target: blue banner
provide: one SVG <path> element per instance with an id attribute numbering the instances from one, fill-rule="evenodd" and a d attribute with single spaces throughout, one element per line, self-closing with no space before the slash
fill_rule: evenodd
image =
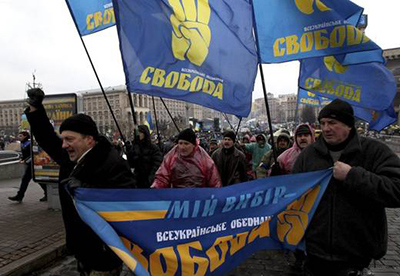
<path id="1" fill-rule="evenodd" d="M 66 0 L 68 7 L 78 29 L 80 35 L 83 36 L 91 34 L 105 29 L 114 25 L 115 25 L 115 17 L 113 7 L 111 0 Z"/>
<path id="2" fill-rule="evenodd" d="M 354 106 L 380 111 L 388 109 L 391 105 L 396 94 L 396 82 L 392 73 L 386 68 L 384 64 L 377 62 L 364 63 L 351 65 L 341 65 L 341 56 L 328 56 L 321 58 L 314 58 L 306 59 L 301 61 L 299 81 L 299 87 L 314 93 L 320 96 L 333 99 L 338 97 Z"/>
<path id="3" fill-rule="evenodd" d="M 354 116 L 360 119 L 369 123 L 369 129 L 371 130 L 380 131 L 386 127 L 396 122 L 397 120 L 397 116 L 394 109 L 393 101 L 389 108 L 383 111 L 377 111 L 354 106 L 353 107 L 354 112 Z M 323 107 L 331 102 L 333 100 L 323 97 L 319 96 L 303 89 L 299 88 L 298 95 L 298 103 L 304 104 L 315 107 Z"/>
<path id="4" fill-rule="evenodd" d="M 293 250 L 304 247 L 303 236 L 308 226 L 332 175 L 332 169 L 322 171 L 273 177 L 230 186 L 222 188 L 153 189 L 88 189 L 80 188 L 76 190 L 75 203 L 81 217 L 125 263 L 136 275 L 178 275 L 224 275 L 258 250 L 267 249 L 286 249 Z"/>
<path id="5" fill-rule="evenodd" d="M 116 18 L 127 88 L 131 92 L 139 93 L 175 99 L 198 104 L 210 108 L 242 117 L 247 117 L 251 109 L 252 92 L 257 71 L 257 57 L 253 35 L 252 14 L 251 6 L 248 0 L 223 1 L 219 0 L 195 0 L 191 1 L 171 0 L 138 0 L 134 1 L 120 0 L 113 0 Z"/>
<path id="6" fill-rule="evenodd" d="M 313 57 L 341 54 L 353 52 L 374 50 L 379 48 L 376 44 L 369 39 L 362 31 L 358 30 L 355 26 L 361 16 L 363 9 L 348 0 L 323 0 L 309 1 L 287 0 L 253 0 L 253 4 L 260 56 L 263 63 L 276 63 Z"/>

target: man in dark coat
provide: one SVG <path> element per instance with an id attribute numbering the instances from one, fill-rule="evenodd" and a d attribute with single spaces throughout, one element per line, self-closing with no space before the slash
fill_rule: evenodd
<path id="1" fill-rule="evenodd" d="M 226 186 L 239 183 L 244 182 L 248 180 L 247 173 L 247 162 L 246 157 L 243 152 L 239 150 L 234 146 L 236 138 L 235 132 L 231 131 L 226 131 L 223 135 L 222 146 L 224 147 L 218 149 L 212 154 L 212 158 L 218 169 L 221 179 L 222 185 Z"/>
<path id="2" fill-rule="evenodd" d="M 127 155 L 130 167 L 134 169 L 134 175 L 138 188 L 150 188 L 151 185 L 154 179 L 155 174 L 159 167 L 163 159 L 162 154 L 158 146 L 152 143 L 149 130 L 146 125 L 139 125 L 138 128 L 139 133 L 137 141 L 133 141 L 133 146 L 128 150 Z"/>
<path id="3" fill-rule="evenodd" d="M 123 263 L 112 251 L 80 218 L 74 206 L 73 200 L 66 190 L 66 185 L 73 183 L 77 186 L 88 188 L 134 188 L 135 184 L 127 162 L 121 158 L 110 142 L 104 137 L 99 135 L 96 124 L 89 116 L 82 114 L 75 115 L 66 119 L 60 126 L 60 137 L 55 133 L 42 104 L 44 94 L 42 90 L 36 88 L 28 90 L 28 100 L 29 106 L 25 111 L 34 136 L 39 144 L 60 167 L 59 181 L 60 179 L 59 193 L 66 234 L 66 242 L 67 248 L 76 258 L 81 275 L 90 275 L 95 274 L 99 271 L 108 275 L 119 275 Z"/>
<path id="4" fill-rule="evenodd" d="M 310 145 L 301 152 L 296 161 L 293 168 L 293 173 L 316 171 L 333 167 L 333 175 L 306 232 L 305 238 L 307 255 L 306 268 L 308 275 L 364 275 L 360 272 L 368 267 L 371 260 L 381 258 L 386 254 L 387 246 L 387 225 L 385 208 L 400 208 L 400 160 L 396 154 L 384 144 L 379 141 L 359 136 L 355 130 L 352 106 L 343 101 L 336 99 L 320 111 L 318 119 L 321 125 L 322 135 L 315 143 Z"/>
<path id="5" fill-rule="evenodd" d="M 12 201 L 22 202 L 26 191 L 30 182 L 32 178 L 32 173 L 31 160 L 32 162 L 31 153 L 31 145 L 30 136 L 27 131 L 22 131 L 18 134 L 18 138 L 21 143 L 21 154 L 22 154 L 20 162 L 25 165 L 25 170 L 21 180 L 21 183 L 17 195 L 7 198 Z M 47 201 L 47 191 L 46 184 L 42 184 L 38 183 L 44 191 L 44 197 L 39 200 L 41 201 Z"/>

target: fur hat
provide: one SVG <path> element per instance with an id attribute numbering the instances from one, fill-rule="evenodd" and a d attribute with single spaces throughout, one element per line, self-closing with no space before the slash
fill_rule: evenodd
<path id="1" fill-rule="evenodd" d="M 84 135 L 88 135 L 92 136 L 96 140 L 98 139 L 99 133 L 96 124 L 90 116 L 83 114 L 76 114 L 64 120 L 59 129 L 61 135 L 62 132 L 67 130 L 76 132 Z"/>
<path id="2" fill-rule="evenodd" d="M 323 118 L 328 118 L 335 119 L 349 126 L 350 127 L 354 127 L 355 120 L 354 117 L 354 112 L 352 106 L 348 103 L 339 99 L 335 99 L 321 110 L 318 117 L 318 121 L 319 121 Z"/>
<path id="3" fill-rule="evenodd" d="M 227 137 L 233 140 L 234 143 L 236 139 L 236 136 L 234 132 L 230 130 L 228 130 L 224 132 L 223 135 L 224 138 Z"/>
<path id="4" fill-rule="evenodd" d="M 186 129 L 181 131 L 178 136 L 177 138 L 178 142 L 180 140 L 184 140 L 189 142 L 195 145 L 196 145 L 196 136 L 193 130 L 189 128 Z"/>

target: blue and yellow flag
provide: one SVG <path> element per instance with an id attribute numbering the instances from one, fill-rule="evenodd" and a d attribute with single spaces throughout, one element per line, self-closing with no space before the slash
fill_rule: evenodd
<path id="1" fill-rule="evenodd" d="M 396 92 L 396 82 L 392 73 L 386 68 L 384 64 L 377 62 L 373 62 L 350 65 L 342 65 L 340 56 L 327 56 L 322 58 L 314 58 L 306 59 L 301 61 L 299 81 L 299 87 L 323 97 L 334 99 L 339 98 L 357 107 L 381 111 L 388 109 L 393 102 Z"/>
<path id="2" fill-rule="evenodd" d="M 383 111 L 379 111 L 363 108 L 357 106 L 353 106 L 354 116 L 360 119 L 369 123 L 369 129 L 371 130 L 380 131 L 386 127 L 396 122 L 397 120 L 397 116 L 394 109 L 393 101 L 389 108 Z M 304 104 L 309 106 L 318 107 L 323 107 L 328 104 L 333 100 L 331 99 L 322 97 L 310 92 L 303 89 L 299 88 L 298 95 L 298 103 Z"/>
<path id="3" fill-rule="evenodd" d="M 348 0 L 253 0 L 254 14 L 260 54 L 262 63 L 276 63 L 313 57 L 342 54 L 346 53 L 379 49 L 379 47 L 366 36 L 362 31 L 358 30 L 355 26 L 361 16 L 363 9 Z"/>
<path id="4" fill-rule="evenodd" d="M 76 25 L 80 35 L 83 36 L 91 34 L 105 29 L 114 25 L 115 25 L 115 17 L 112 2 L 111 0 L 66 0 L 68 7 Z"/>
<path id="5" fill-rule="evenodd" d="M 217 110 L 243 117 L 248 116 L 251 108 L 251 99 L 257 68 L 257 57 L 253 35 L 252 12 L 251 6 L 248 0 L 223 1 L 217 0 L 194 0 L 190 1 L 176 0 L 113 0 L 127 89 L 132 92 L 175 99 L 194 103 Z"/>
<path id="6" fill-rule="evenodd" d="M 304 244 L 303 237 L 332 175 L 332 169 L 322 171 L 273 177 L 230 186 L 223 188 L 200 188 L 174 189 L 118 189 L 77 189 L 75 196 L 75 204 L 81 217 L 125 263 L 136 275 L 223 275 L 238 265 L 253 253 L 263 249 L 290 249 L 303 248 Z"/>

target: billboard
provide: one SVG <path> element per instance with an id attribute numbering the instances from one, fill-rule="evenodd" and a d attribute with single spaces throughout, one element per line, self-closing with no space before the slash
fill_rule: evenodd
<path id="1" fill-rule="evenodd" d="M 67 118 L 77 113 L 77 98 L 76 94 L 69 94 L 47 95 L 44 100 L 43 103 L 45 109 L 48 117 L 57 133 L 62 122 Z M 33 180 L 36 182 L 58 182 L 59 172 L 59 165 L 49 157 L 46 152 L 43 151 L 32 135 L 32 145 L 33 167 Z"/>

